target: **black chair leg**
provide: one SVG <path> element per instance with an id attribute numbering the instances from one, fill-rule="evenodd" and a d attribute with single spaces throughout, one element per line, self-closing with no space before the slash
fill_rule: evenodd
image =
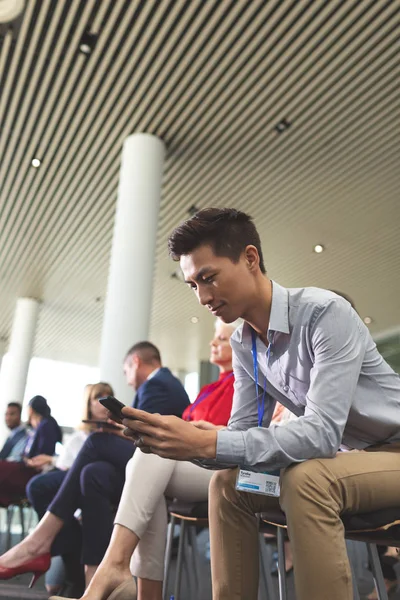
<path id="1" fill-rule="evenodd" d="M 259 600 L 276 600 L 276 596 L 271 574 L 271 548 L 266 546 L 264 535 L 260 532 L 259 537 L 260 570 Z"/>
<path id="2" fill-rule="evenodd" d="M 197 545 L 197 535 L 196 526 L 190 525 L 188 531 L 188 536 L 190 545 L 191 557 L 192 582 L 193 590 L 191 593 L 193 600 L 196 600 L 201 594 L 201 579 L 200 562 L 200 558 Z"/>
<path id="3" fill-rule="evenodd" d="M 186 540 L 187 524 L 183 519 L 180 524 L 180 535 L 178 553 L 175 585 L 174 600 L 180 600 L 180 594 L 183 566 L 184 551 L 185 547 Z"/>
<path id="4" fill-rule="evenodd" d="M 353 600 L 360 600 L 357 581 L 353 567 L 350 565 L 352 575 L 353 593 Z"/>
<path id="5" fill-rule="evenodd" d="M 21 542 L 25 537 L 25 527 L 24 510 L 23 506 L 21 504 L 17 507 L 19 508 L 19 512 L 21 528 Z"/>
<path id="6" fill-rule="evenodd" d="M 11 530 L 13 515 L 14 508 L 12 504 L 6 508 L 7 514 L 7 533 L 6 550 L 9 550 L 11 547 Z"/>
<path id="7" fill-rule="evenodd" d="M 284 546 L 285 542 L 285 531 L 282 527 L 278 527 L 277 530 L 278 561 L 278 571 L 279 593 L 279 600 L 287 600 L 287 584 L 286 579 L 285 556 L 285 550 Z"/>
<path id="8" fill-rule="evenodd" d="M 175 530 L 176 520 L 176 516 L 171 516 L 168 535 L 167 539 L 166 550 L 165 565 L 164 572 L 163 595 L 163 600 L 168 600 L 167 596 L 168 592 L 168 588 L 172 555 L 174 534 Z"/>
<path id="9" fill-rule="evenodd" d="M 376 544 L 367 543 L 367 549 L 375 586 L 379 600 L 388 600 L 388 596 L 384 580 L 380 561 L 377 549 Z"/>

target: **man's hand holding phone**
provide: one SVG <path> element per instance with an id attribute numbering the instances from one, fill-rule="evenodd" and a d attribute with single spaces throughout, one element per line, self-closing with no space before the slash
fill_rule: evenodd
<path id="1" fill-rule="evenodd" d="M 189 423 L 175 416 L 166 416 L 158 414 L 152 414 L 136 409 L 126 407 L 121 410 L 124 417 L 123 423 L 126 427 L 125 435 L 134 439 L 136 444 L 143 452 L 156 454 L 162 457 L 178 460 L 189 460 L 203 458 L 215 458 L 216 454 L 217 430 L 204 430 L 193 426 Z"/>
<path id="2" fill-rule="evenodd" d="M 140 435 L 133 436 L 131 431 L 130 435 L 126 436 L 126 427 L 121 423 L 125 417 L 121 410 L 128 408 L 124 404 L 114 397 L 112 396 L 108 396 L 99 399 L 99 402 L 108 409 L 109 422 L 114 423 L 120 430 L 120 432 L 113 432 L 119 435 L 132 438 L 135 443 L 137 443 L 138 447 L 140 446 L 139 441 Z"/>
<path id="3" fill-rule="evenodd" d="M 124 417 L 121 411 L 125 406 L 124 404 L 112 396 L 107 396 L 99 399 L 99 401 L 109 412 L 109 419 L 117 423 L 121 424 Z"/>

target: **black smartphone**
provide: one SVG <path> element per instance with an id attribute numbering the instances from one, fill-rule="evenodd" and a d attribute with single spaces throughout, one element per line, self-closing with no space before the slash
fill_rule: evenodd
<path id="1" fill-rule="evenodd" d="M 106 397 L 99 398 L 99 402 L 109 410 L 113 417 L 121 421 L 125 418 L 121 411 L 125 406 L 124 404 L 111 395 Z"/>
<path id="2" fill-rule="evenodd" d="M 120 431 L 120 428 L 116 425 L 107 421 L 95 420 L 82 420 L 82 423 L 89 424 L 95 426 L 99 429 L 107 429 Z"/>

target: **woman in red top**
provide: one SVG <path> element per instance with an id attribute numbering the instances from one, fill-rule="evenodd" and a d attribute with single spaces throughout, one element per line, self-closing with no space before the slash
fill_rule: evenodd
<path id="1" fill-rule="evenodd" d="M 232 325 L 227 325 L 217 320 L 215 331 L 215 335 L 211 343 L 211 351 L 210 362 L 219 366 L 220 374 L 218 380 L 203 387 L 194 403 L 190 406 L 186 408 L 182 416 L 183 420 L 196 422 L 205 421 L 217 425 L 226 426 L 230 416 L 232 404 L 234 380 L 232 366 L 232 352 L 229 340 L 234 329 Z"/>
<path id="2" fill-rule="evenodd" d="M 191 502 L 207 501 L 209 482 L 213 473 L 190 462 L 169 460 L 137 450 L 127 466 L 125 484 L 115 521 L 113 534 L 106 554 L 94 575 L 83 597 L 86 600 L 107 600 L 112 593 L 112 600 L 136 599 L 136 586 L 130 572 L 138 578 L 137 597 L 141 600 L 162 600 L 162 586 L 167 525 L 167 513 L 165 497 Z M 203 387 L 194 403 L 186 409 L 183 418 L 203 428 L 209 423 L 222 427 L 227 425 L 232 407 L 233 393 L 232 353 L 229 339 L 236 327 L 217 321 L 214 338 L 211 342 L 211 362 L 220 368 L 219 380 Z M 25 540 L 7 554 L 9 564 L 3 566 L 19 567 L 30 558 L 26 566 L 31 567 L 33 557 L 29 547 L 30 535 Z M 10 577 L 12 570 L 0 567 L 0 579 Z M 40 526 L 34 530 L 37 536 Z"/>

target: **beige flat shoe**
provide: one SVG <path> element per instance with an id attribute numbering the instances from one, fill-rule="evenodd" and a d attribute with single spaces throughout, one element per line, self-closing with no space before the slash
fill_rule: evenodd
<path id="1" fill-rule="evenodd" d="M 108 596 L 107 600 L 136 600 L 137 596 L 137 592 L 135 580 L 133 579 L 125 581 L 121 584 Z M 74 600 L 63 597 L 56 596 L 51 596 L 48 600 Z"/>
<path id="2" fill-rule="evenodd" d="M 107 600 L 136 600 L 137 596 L 137 592 L 135 580 L 133 579 L 126 581 L 117 587 L 108 598 Z"/>

